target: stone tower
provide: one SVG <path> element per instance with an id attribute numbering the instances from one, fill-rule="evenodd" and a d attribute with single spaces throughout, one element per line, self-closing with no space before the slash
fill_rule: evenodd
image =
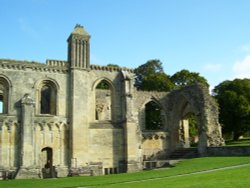
<path id="1" fill-rule="evenodd" d="M 90 65 L 90 57 L 89 42 L 90 36 L 84 29 L 82 25 L 77 24 L 74 29 L 74 30 L 69 37 L 67 41 L 68 41 L 68 61 L 70 64 L 70 66 L 71 68 L 88 69 Z"/>

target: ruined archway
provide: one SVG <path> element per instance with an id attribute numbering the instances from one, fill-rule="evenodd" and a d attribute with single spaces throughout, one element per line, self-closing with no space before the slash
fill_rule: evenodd
<path id="1" fill-rule="evenodd" d="M 183 107 L 182 106 L 182 111 L 180 116 L 179 129 L 178 131 L 179 135 L 179 143 L 180 147 L 187 148 L 193 147 L 197 147 L 199 142 L 199 128 L 197 118 L 198 118 L 193 110 L 191 106 L 187 101 Z"/>
<path id="2" fill-rule="evenodd" d="M 180 134 L 180 130 L 183 125 L 187 124 L 187 118 L 191 114 L 195 117 L 197 125 L 197 135 L 198 141 L 197 146 L 199 155 L 206 155 L 207 147 L 212 146 L 218 146 L 223 144 L 223 140 L 221 135 L 220 126 L 218 122 L 218 108 L 213 98 L 209 94 L 208 89 L 201 85 L 197 84 L 194 85 L 185 87 L 185 88 L 171 92 L 169 96 L 167 105 L 169 110 L 168 114 L 169 122 L 169 137 L 171 152 L 179 148 L 187 147 L 191 143 L 186 144 L 185 140 L 182 139 L 186 137 Z M 190 138 L 187 134 L 186 138 Z"/>
<path id="3" fill-rule="evenodd" d="M 151 96 L 146 96 L 145 94 L 145 98 L 144 101 L 139 109 L 139 114 L 138 112 L 139 118 L 139 124 L 141 131 L 142 129 L 141 148 L 141 155 L 144 166 L 144 168 L 153 168 L 157 167 L 156 162 L 157 160 L 161 160 L 166 158 L 167 145 L 167 141 L 166 136 L 167 136 L 166 127 L 165 112 L 161 104 L 158 100 Z"/>

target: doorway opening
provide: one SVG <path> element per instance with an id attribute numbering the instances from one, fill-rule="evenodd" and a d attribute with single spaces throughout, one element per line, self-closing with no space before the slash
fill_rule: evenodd
<path id="1" fill-rule="evenodd" d="M 42 174 L 43 178 L 55 178 L 57 174 L 55 168 L 55 166 L 53 166 L 53 152 L 52 148 L 48 147 L 46 147 L 41 150 L 42 152 Z"/>
<path id="2" fill-rule="evenodd" d="M 182 144 L 183 149 L 184 148 L 197 147 L 198 145 L 199 138 L 198 129 L 197 119 L 195 115 L 192 113 L 188 113 L 182 118 L 179 131 L 179 135 L 180 139 L 179 139 Z"/>

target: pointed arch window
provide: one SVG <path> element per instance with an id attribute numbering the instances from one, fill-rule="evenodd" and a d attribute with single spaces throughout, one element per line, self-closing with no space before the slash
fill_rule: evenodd
<path id="1" fill-rule="evenodd" d="M 95 89 L 95 96 L 96 96 L 95 100 L 96 104 L 95 109 L 95 119 L 100 121 L 103 120 L 111 120 L 112 118 L 112 93 L 110 83 L 109 83 L 105 80 L 103 80 L 99 82 Z"/>
<path id="2" fill-rule="evenodd" d="M 156 102 L 152 101 L 149 101 L 145 106 L 145 129 L 148 130 L 159 130 L 163 128 L 163 123 L 162 112 L 161 108 Z"/>

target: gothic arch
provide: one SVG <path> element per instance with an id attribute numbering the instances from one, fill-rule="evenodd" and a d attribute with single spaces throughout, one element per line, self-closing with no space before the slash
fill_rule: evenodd
<path id="1" fill-rule="evenodd" d="M 100 78 L 94 82 L 92 90 L 94 91 L 94 101 L 95 117 L 94 119 L 98 121 L 112 121 L 114 118 L 114 102 L 115 104 L 114 96 L 114 92 L 115 92 L 113 84 L 109 79 L 105 78 Z M 103 86 L 99 88 L 96 88 L 100 86 Z"/>
<path id="2" fill-rule="evenodd" d="M 198 151 L 200 155 L 206 155 L 207 147 L 213 145 L 219 145 L 223 144 L 223 140 L 220 133 L 220 126 L 218 122 L 214 122 L 213 119 L 218 119 L 218 112 L 215 103 L 209 93 L 208 89 L 200 85 L 197 84 L 192 86 L 188 86 L 180 90 L 175 91 L 171 92 L 168 97 L 168 101 L 167 105 L 168 105 L 169 116 L 167 116 L 171 119 L 170 126 L 171 126 L 170 131 L 170 141 L 172 150 L 183 147 L 183 145 L 180 141 L 180 136 L 179 132 L 181 123 L 185 116 L 189 113 L 193 113 L 196 117 L 198 132 Z"/>
<path id="3" fill-rule="evenodd" d="M 152 106 L 153 113 L 152 111 L 153 115 L 159 116 L 158 117 L 162 124 L 159 128 L 158 130 L 162 130 L 165 128 L 166 120 L 165 115 L 165 111 L 162 105 L 156 98 L 151 96 L 151 97 L 143 101 L 144 102 L 140 105 L 139 112 L 139 119 L 140 123 L 139 123 L 142 130 L 157 130 L 157 125 L 155 128 L 156 129 L 151 129 L 147 126 L 148 124 L 148 118 L 147 114 L 150 115 L 150 113 L 147 113 L 147 109 L 151 108 Z M 157 110 L 159 110 L 158 114 L 157 111 Z M 147 108 L 148 107 L 150 108 Z"/>
<path id="4" fill-rule="evenodd" d="M 111 88 L 112 92 L 116 90 L 113 89 L 115 89 L 112 81 L 109 79 L 105 77 L 101 77 L 103 78 L 100 78 L 94 81 L 94 82 L 91 89 L 93 90 L 91 91 L 94 91 L 99 83 L 103 81 L 107 82 Z"/>

